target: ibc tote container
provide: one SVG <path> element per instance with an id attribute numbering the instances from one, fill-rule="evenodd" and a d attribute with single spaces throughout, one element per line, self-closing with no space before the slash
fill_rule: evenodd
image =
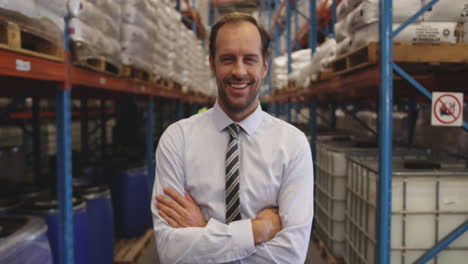
<path id="1" fill-rule="evenodd" d="M 317 145 L 316 174 L 315 181 L 316 193 L 314 205 L 315 211 L 315 220 L 314 225 L 316 233 L 318 236 L 336 257 L 344 257 L 345 253 L 345 235 L 346 185 L 348 176 L 347 169 L 347 157 L 358 156 L 362 158 L 374 160 L 378 158 L 378 149 L 376 143 L 362 140 L 347 136 L 339 136 L 335 137 L 323 137 L 324 140 L 318 140 Z M 399 159 L 418 158 L 427 156 L 427 152 L 423 150 L 403 148 L 396 148 L 394 152 L 394 157 Z"/>
<path id="2" fill-rule="evenodd" d="M 458 226 L 468 219 L 468 170 L 464 163 L 451 162 L 409 161 L 393 160 L 392 189 L 391 244 L 391 264 L 411 264 Z M 356 158 L 348 158 L 347 209 L 346 222 L 347 226 L 346 245 L 346 262 L 350 264 L 365 263 L 372 264 L 377 263 L 377 246 L 378 224 L 377 220 L 378 162 Z M 428 263 L 466 263 L 468 256 L 468 234 L 465 233 Z"/>

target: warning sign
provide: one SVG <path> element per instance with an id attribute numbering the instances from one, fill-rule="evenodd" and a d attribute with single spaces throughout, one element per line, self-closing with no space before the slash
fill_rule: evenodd
<path id="1" fill-rule="evenodd" d="M 463 122 L 463 93 L 456 93 L 436 92 L 432 92 L 432 111 L 431 124 L 434 126 L 462 126 Z"/>

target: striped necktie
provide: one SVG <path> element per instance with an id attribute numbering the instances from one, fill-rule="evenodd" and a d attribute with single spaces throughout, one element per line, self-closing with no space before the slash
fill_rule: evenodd
<path id="1" fill-rule="evenodd" d="M 239 189 L 239 149 L 238 144 L 239 126 L 236 124 L 232 124 L 226 128 L 230 134 L 230 138 L 227 150 L 226 157 L 226 225 L 233 221 L 240 220 L 241 218 L 240 210 Z"/>

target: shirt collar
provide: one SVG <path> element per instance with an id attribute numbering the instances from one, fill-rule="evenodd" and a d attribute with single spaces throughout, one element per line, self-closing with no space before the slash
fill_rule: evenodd
<path id="1" fill-rule="evenodd" d="M 242 121 L 238 123 L 241 128 L 249 135 L 253 134 L 260 125 L 262 118 L 262 109 L 260 103 L 259 103 L 255 111 Z M 228 126 L 233 123 L 235 123 L 223 110 L 219 105 L 217 99 L 213 108 L 213 115 L 216 128 L 221 132 Z"/>

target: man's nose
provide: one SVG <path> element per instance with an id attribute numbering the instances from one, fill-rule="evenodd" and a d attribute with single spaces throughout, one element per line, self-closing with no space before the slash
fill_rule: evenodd
<path id="1" fill-rule="evenodd" d="M 242 60 L 238 60 L 234 66 L 232 73 L 233 76 L 236 77 L 241 78 L 245 76 L 246 76 L 246 68 Z"/>

